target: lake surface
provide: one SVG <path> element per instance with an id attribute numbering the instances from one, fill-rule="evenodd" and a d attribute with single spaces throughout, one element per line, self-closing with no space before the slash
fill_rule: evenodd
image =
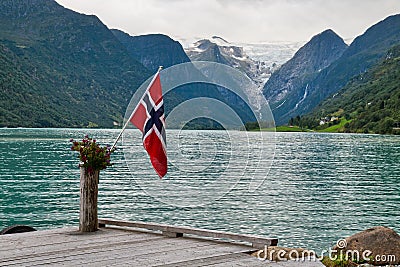
<path id="1" fill-rule="evenodd" d="M 328 249 L 339 239 L 376 225 L 388 226 L 400 233 L 400 136 L 302 133 L 263 133 L 266 149 L 261 149 L 252 142 L 261 138 L 259 133 L 213 131 L 168 131 L 169 174 L 162 181 L 157 178 L 141 145 L 140 132 L 129 130 L 112 158 L 115 165 L 101 172 L 99 190 L 99 217 L 106 218 L 155 222 L 277 237 L 281 246 L 307 247 L 315 250 Z M 41 229 L 78 225 L 79 205 L 79 174 L 77 154 L 69 150 L 69 138 L 81 139 L 87 133 L 104 144 L 111 143 L 118 134 L 117 130 L 39 129 L 0 129 L 0 229 L 13 224 L 25 224 Z M 248 188 L 255 178 L 257 187 Z M 250 143 L 250 150 L 245 148 Z"/>

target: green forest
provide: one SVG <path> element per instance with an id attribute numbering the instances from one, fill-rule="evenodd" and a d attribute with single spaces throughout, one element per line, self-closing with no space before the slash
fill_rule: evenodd
<path id="1" fill-rule="evenodd" d="M 354 77 L 344 88 L 321 103 L 310 113 L 304 116 L 298 116 L 289 120 L 288 124 L 294 126 L 299 126 L 302 130 L 310 129 L 318 131 L 356 133 L 400 134 L 400 46 L 396 46 L 389 50 L 385 57 L 375 66 L 366 72 Z"/>

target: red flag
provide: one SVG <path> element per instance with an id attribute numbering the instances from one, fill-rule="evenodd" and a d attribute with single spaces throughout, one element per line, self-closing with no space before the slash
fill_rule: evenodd
<path id="1" fill-rule="evenodd" d="M 143 145 L 150 157 L 151 162 L 155 170 L 159 176 L 161 178 L 166 175 L 167 171 L 166 138 L 165 129 L 164 104 L 163 106 L 162 90 L 159 73 L 157 72 L 131 116 L 130 121 L 133 124 L 143 133 Z"/>

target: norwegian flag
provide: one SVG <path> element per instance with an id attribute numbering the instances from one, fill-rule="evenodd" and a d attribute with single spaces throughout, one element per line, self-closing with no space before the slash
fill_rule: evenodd
<path id="1" fill-rule="evenodd" d="M 150 157 L 151 162 L 155 170 L 159 176 L 161 178 L 165 176 L 167 172 L 166 138 L 165 128 L 164 105 L 163 106 L 162 89 L 160 79 L 160 69 L 155 75 L 140 101 L 130 117 L 130 122 L 136 126 L 143 134 L 143 145 Z"/>

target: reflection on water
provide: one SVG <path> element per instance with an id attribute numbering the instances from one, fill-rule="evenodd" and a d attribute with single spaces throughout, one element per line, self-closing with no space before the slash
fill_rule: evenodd
<path id="1" fill-rule="evenodd" d="M 280 245 L 307 247 L 317 249 L 327 248 L 340 238 L 375 225 L 386 225 L 400 232 L 400 138 L 394 136 L 285 133 L 276 133 L 275 159 L 263 184 L 254 193 L 248 190 L 249 179 L 243 179 L 244 167 L 239 164 L 247 151 L 240 149 L 247 141 L 246 133 L 234 133 L 239 136 L 228 140 L 226 132 L 211 131 L 187 132 L 168 132 L 168 136 L 183 135 L 182 141 L 175 146 L 168 143 L 171 173 L 181 174 L 160 181 L 150 167 L 147 156 L 141 145 L 139 132 L 131 131 L 132 139 L 124 139 L 125 150 L 130 161 L 129 169 L 125 161 L 123 150 L 118 150 L 113 156 L 114 166 L 101 173 L 99 189 L 99 216 L 116 219 L 147 221 L 278 237 Z M 27 224 L 39 229 L 51 228 L 77 224 L 79 208 L 79 173 L 76 155 L 69 150 L 69 139 L 83 137 L 89 130 L 57 129 L 0 129 L 0 228 L 13 224 Z M 90 130 L 90 134 L 103 143 L 111 143 L 119 132 L 115 130 Z M 193 203 L 207 203 L 189 208 L 182 208 L 169 204 L 189 200 Z M 248 138 L 256 138 L 256 133 L 250 133 Z M 181 154 L 173 154 L 179 149 Z"/>

